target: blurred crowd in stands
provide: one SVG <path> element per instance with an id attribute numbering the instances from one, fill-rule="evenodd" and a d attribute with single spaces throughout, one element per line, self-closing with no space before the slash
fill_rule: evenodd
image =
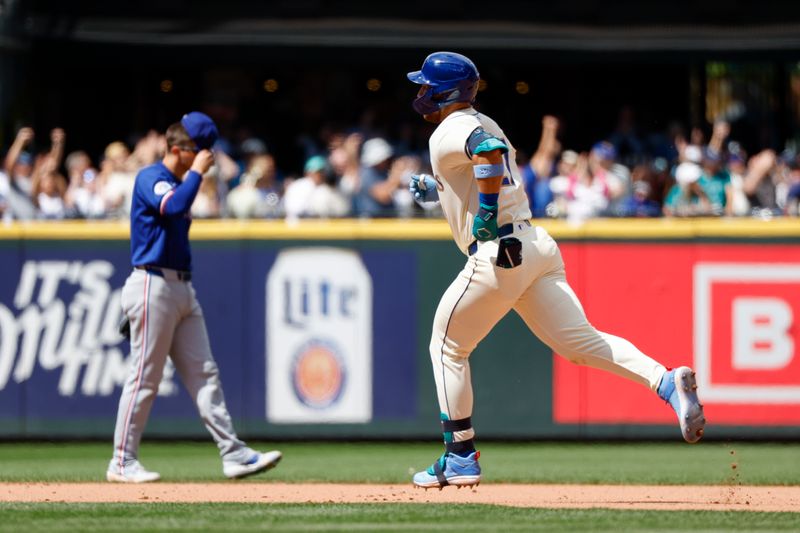
<path id="1" fill-rule="evenodd" d="M 785 216 L 797 216 L 800 196 L 800 156 L 790 149 L 779 153 L 766 149 L 749 155 L 731 136 L 727 122 L 715 122 L 708 136 L 698 127 L 685 134 L 677 125 L 662 133 L 641 137 L 623 111 L 617 130 L 584 152 L 563 148 L 559 139 L 560 120 L 550 115 L 542 119 L 541 138 L 537 147 L 517 147 L 520 154 L 534 152 L 518 161 L 534 217 L 566 218 L 577 222 L 595 217 Z M 222 138 L 216 147 L 216 163 L 205 177 L 192 209 L 193 218 L 282 218 L 397 217 L 442 216 L 437 206 L 425 210 L 414 202 L 407 188 L 412 173 L 429 172 L 427 153 L 413 153 L 391 140 L 352 132 L 331 132 L 307 144 L 304 167 L 288 173 L 263 141 L 252 136 L 237 144 Z M 21 128 L 6 151 L 0 175 L 0 215 L 4 220 L 128 218 L 134 179 L 138 170 L 162 158 L 166 147 L 163 135 L 152 130 L 130 146 L 120 141 L 111 142 L 98 158 L 79 150 L 65 153 L 66 133 L 57 128 L 50 131 L 47 150 L 32 151 L 33 129 Z"/>

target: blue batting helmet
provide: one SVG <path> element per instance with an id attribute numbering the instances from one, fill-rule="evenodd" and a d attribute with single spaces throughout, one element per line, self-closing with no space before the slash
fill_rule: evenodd
<path id="1" fill-rule="evenodd" d="M 457 102 L 473 102 L 477 93 L 479 76 L 478 70 L 470 59 L 460 54 L 449 52 L 436 52 L 429 55 L 425 60 L 421 69 L 407 74 L 408 79 L 417 84 L 430 86 L 429 90 L 414 100 L 413 107 L 419 113 L 424 115 L 433 113 L 448 105 Z"/>

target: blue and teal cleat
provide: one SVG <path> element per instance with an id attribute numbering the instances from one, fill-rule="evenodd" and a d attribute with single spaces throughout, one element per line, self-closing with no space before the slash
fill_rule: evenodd
<path id="1" fill-rule="evenodd" d="M 478 460 L 481 452 L 476 451 L 465 457 L 446 452 L 425 471 L 416 473 L 413 477 L 413 486 L 424 488 L 437 488 L 441 489 L 445 486 L 451 485 L 459 487 L 479 485 L 481 476 L 481 470 Z"/>

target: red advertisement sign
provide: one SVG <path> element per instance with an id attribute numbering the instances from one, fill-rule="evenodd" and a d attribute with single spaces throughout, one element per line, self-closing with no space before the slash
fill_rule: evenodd
<path id="1" fill-rule="evenodd" d="M 600 330 L 626 338 L 647 354 L 668 367 L 687 365 L 696 369 L 700 394 L 710 424 L 753 425 L 800 425 L 800 247 L 787 245 L 635 244 L 569 243 L 561 246 L 567 268 L 567 277 L 580 298 L 591 323 Z M 674 423 L 675 416 L 671 409 L 647 388 L 606 372 L 573 364 L 557 356 L 554 365 L 554 422 L 563 423 Z"/>

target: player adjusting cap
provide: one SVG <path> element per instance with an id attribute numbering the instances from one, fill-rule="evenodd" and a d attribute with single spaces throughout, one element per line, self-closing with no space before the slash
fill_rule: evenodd
<path id="1" fill-rule="evenodd" d="M 186 114 L 182 117 L 181 123 L 189 136 L 200 149 L 210 149 L 216 141 L 219 135 L 217 128 L 213 120 L 207 115 L 203 113 L 194 111 Z"/>

